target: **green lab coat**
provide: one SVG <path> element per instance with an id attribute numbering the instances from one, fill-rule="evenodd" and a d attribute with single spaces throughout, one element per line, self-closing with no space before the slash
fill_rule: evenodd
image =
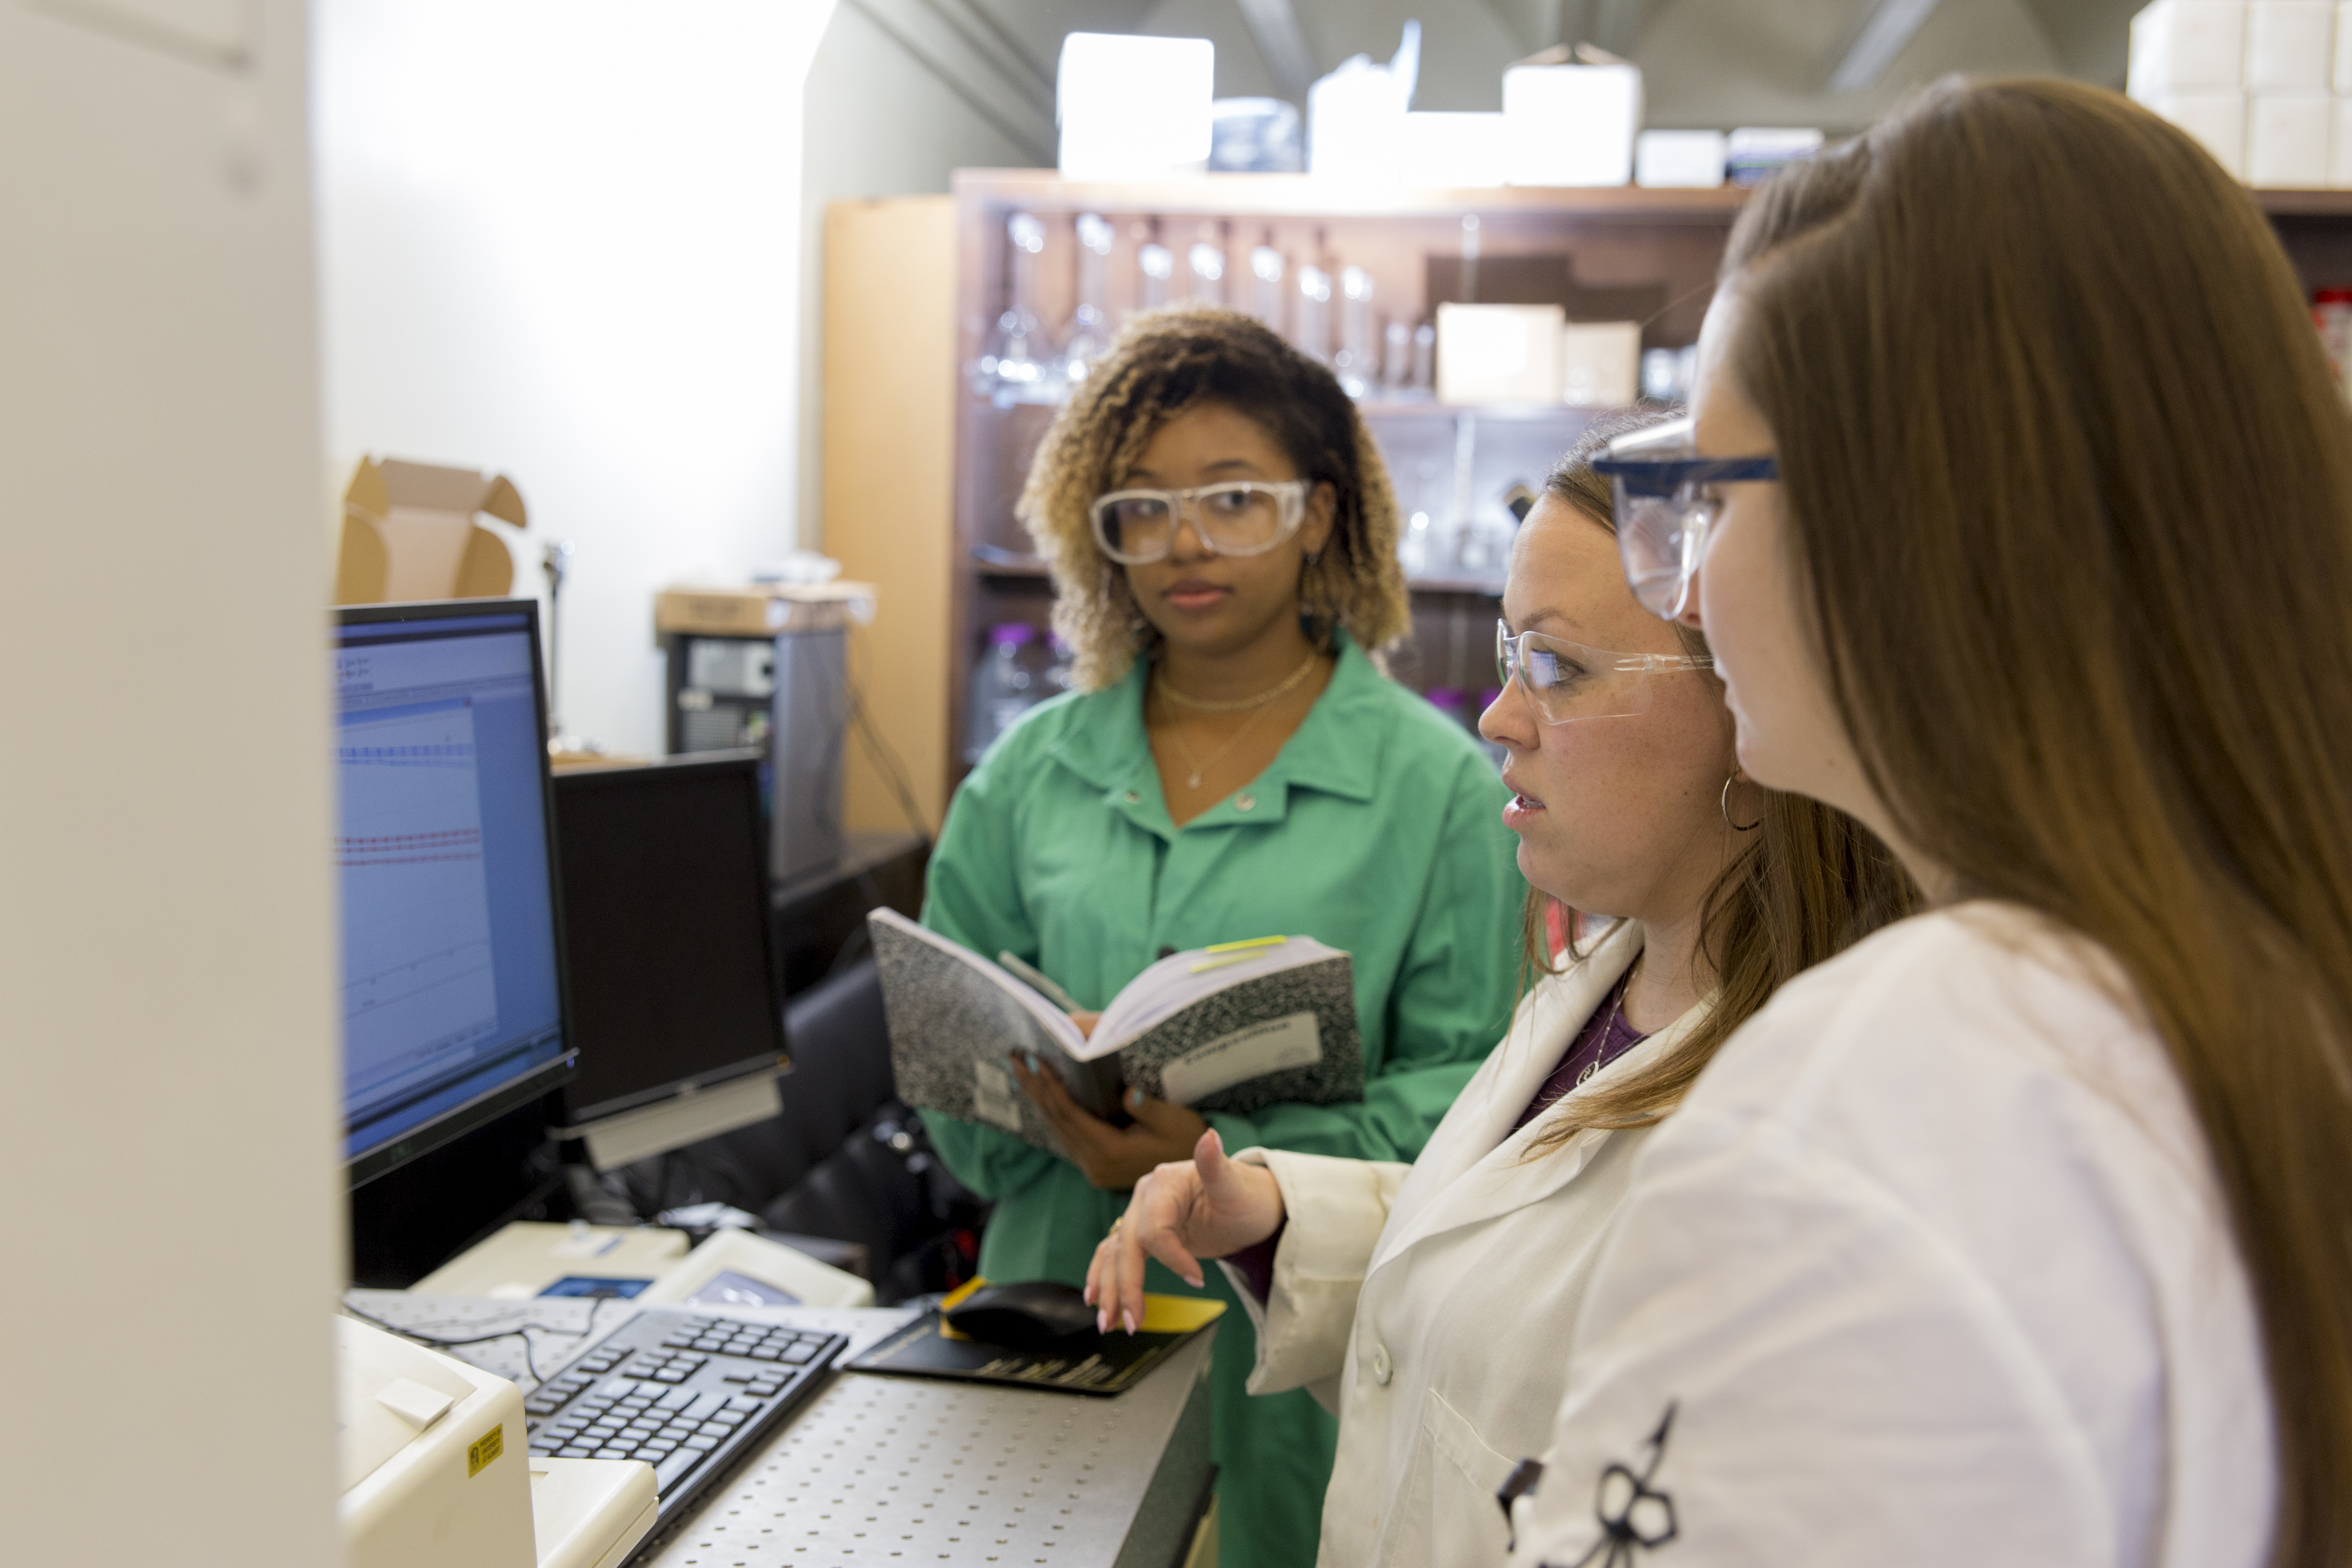
<path id="1" fill-rule="evenodd" d="M 1412 691 L 1387 679 L 1344 637 L 1333 679 L 1297 731 L 1257 780 L 1177 829 L 1168 815 L 1143 722 L 1144 662 L 1113 689 L 1057 698 L 1035 709 L 998 742 L 957 793 L 929 865 L 924 922 L 986 956 L 1006 949 L 1040 968 L 1087 1008 L 1099 1008 L 1162 952 L 1265 935 L 1307 934 L 1350 953 L 1368 1083 L 1362 1104 L 1270 1106 L 1249 1115 L 1209 1113 L 1230 1152 L 1255 1145 L 1370 1160 L 1412 1161 L 1507 1024 L 1513 999 L 1523 886 L 1499 812 L 1507 795 L 1490 761 L 1460 728 Z M 1223 1563 L 1229 1568 L 1307 1568 L 1313 1562 L 1337 1425 L 1304 1391 L 1252 1399 L 1244 1389 L 1255 1355 L 1253 1330 L 1220 1269 L 1210 1268 L 1207 1292 L 1230 1304 L 1217 1331 L 1212 1389 Z M 934 1143 L 957 1178 L 997 1205 L 981 1250 L 981 1272 L 1000 1281 L 1047 1278 L 1076 1284 L 1128 1194 L 1095 1189 L 1073 1164 L 995 1129 L 926 1111 Z M 1162 1292 L 1192 1293 L 1156 1262 L 1148 1287 Z"/>

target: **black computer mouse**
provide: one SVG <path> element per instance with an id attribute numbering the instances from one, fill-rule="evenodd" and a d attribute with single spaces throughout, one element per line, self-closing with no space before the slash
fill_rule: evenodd
<path id="1" fill-rule="evenodd" d="M 1080 1348 L 1096 1335 L 1096 1314 L 1077 1289 L 1047 1279 L 985 1285 L 945 1314 L 947 1324 L 975 1340 L 1013 1350 L 1034 1352 L 1063 1352 Z"/>

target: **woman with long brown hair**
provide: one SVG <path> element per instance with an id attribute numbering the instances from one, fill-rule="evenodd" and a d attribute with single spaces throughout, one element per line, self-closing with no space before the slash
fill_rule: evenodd
<path id="1" fill-rule="evenodd" d="M 1108 1321 L 1139 1311 L 1147 1257 L 1201 1281 L 1200 1258 L 1221 1258 L 1258 1330 L 1248 1405 L 1306 1386 L 1340 1415 L 1337 1460 L 1323 1503 L 1319 1562 L 1355 1568 L 1492 1563 L 1505 1549 L 1504 1521 L 1491 1500 L 1515 1454 L 1541 1445 L 1564 1386 L 1558 1355 L 1644 1142 L 1724 1040 L 1788 977 L 1906 910 L 1911 889 L 1885 851 L 1842 815 L 1806 799 L 1762 791 L 1736 774 L 1728 716 L 1702 637 L 1649 616 L 1626 589 L 1610 531 L 1611 495 L 1585 461 L 1607 430 L 1591 434 L 1552 474 L 1515 542 L 1497 643 L 1504 689 L 1481 723 L 1505 748 L 1518 864 L 1528 883 L 1527 963 L 1535 980 L 1509 1030 L 1411 1165 L 1278 1148 L 1227 1152 L 1214 1131 L 1201 1138 L 1193 1160 L 1160 1166 L 1138 1185 L 1121 1224 L 1097 1249 L 1087 1289 Z M 1596 928 L 1563 955 L 1549 951 L 1547 914 L 1563 904 Z"/>
<path id="2" fill-rule="evenodd" d="M 1846 808 L 1893 845 L 1940 904 L 1804 976 L 1732 1039 L 1648 1152 L 1569 1352 L 1569 1386 L 1537 1497 L 1518 1513 L 1522 1559 L 1550 1563 L 2165 1563 L 2169 1568 L 2342 1567 L 2352 1551 L 2352 433 L 2286 260 L 2255 202 L 2184 134 L 2116 95 L 2067 83 L 1944 85 L 1859 140 L 1766 188 L 1739 219 L 1706 328 L 1688 443 L 1648 432 L 1612 452 L 1628 573 L 1652 608 L 1707 630 L 1754 777 Z"/>

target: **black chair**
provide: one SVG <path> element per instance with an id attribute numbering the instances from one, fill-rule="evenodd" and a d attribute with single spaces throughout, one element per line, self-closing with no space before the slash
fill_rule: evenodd
<path id="1" fill-rule="evenodd" d="M 866 1249 L 871 1277 L 885 1301 L 950 1284 L 970 1265 L 985 1207 L 955 1183 L 930 1151 L 919 1118 L 895 1100 L 878 973 L 867 958 L 793 1000 L 785 1021 L 793 1069 L 781 1080 L 782 1114 L 631 1168 L 628 1184 L 642 1213 L 689 1202 L 718 1200 L 759 1215 L 769 1229 L 857 1244 Z"/>

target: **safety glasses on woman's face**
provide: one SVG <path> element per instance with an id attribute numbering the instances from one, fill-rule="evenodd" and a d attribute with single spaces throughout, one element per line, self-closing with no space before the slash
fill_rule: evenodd
<path id="1" fill-rule="evenodd" d="M 1507 689 L 1515 678 L 1546 722 L 1553 724 L 1642 713 L 1650 706 L 1652 676 L 1713 669 L 1713 659 L 1706 656 L 1643 654 L 1597 648 L 1534 632 L 1511 635 L 1507 622 L 1498 620 L 1496 629 L 1497 676 Z"/>
<path id="2" fill-rule="evenodd" d="M 1212 553 L 1238 556 L 1255 555 L 1274 549 L 1297 531 L 1302 519 L 1310 480 L 1232 481 L 1181 489 L 1129 489 L 1100 496 L 1091 505 L 1090 517 L 1098 544 L 1109 558 L 1125 564 L 1149 563 L 1165 559 L 1172 549 L 1181 518 L 1189 516 L 1202 548 Z"/>
<path id="3" fill-rule="evenodd" d="M 1705 552 L 1708 532 L 1721 510 L 1720 483 L 1779 479 L 1778 461 L 1773 457 L 1699 458 L 1693 443 L 1693 421 L 1686 417 L 1628 433 L 1611 442 L 1591 467 L 1612 481 L 1617 541 L 1629 583 L 1639 603 L 1660 617 L 1675 618 L 1687 607 L 1691 584 Z"/>

